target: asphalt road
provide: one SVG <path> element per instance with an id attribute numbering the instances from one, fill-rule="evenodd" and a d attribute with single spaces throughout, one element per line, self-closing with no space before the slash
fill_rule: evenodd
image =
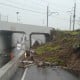
<path id="1" fill-rule="evenodd" d="M 24 80 L 80 80 L 79 78 L 68 72 L 64 70 L 57 68 L 49 68 L 51 67 L 47 68 L 39 68 L 36 66 L 32 66 L 26 71 L 25 75 Z"/>
<path id="2" fill-rule="evenodd" d="M 22 76 L 23 76 L 24 70 L 23 68 L 18 68 L 14 74 L 11 78 L 10 80 L 21 80 Z"/>

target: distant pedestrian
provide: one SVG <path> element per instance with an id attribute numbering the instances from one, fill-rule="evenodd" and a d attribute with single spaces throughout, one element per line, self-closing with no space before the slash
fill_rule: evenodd
<path id="1" fill-rule="evenodd" d="M 35 61 L 34 60 L 34 55 L 35 51 L 32 49 L 30 49 L 30 56 L 31 60 Z"/>
<path id="2" fill-rule="evenodd" d="M 25 55 L 27 58 L 30 56 L 30 51 L 28 50 L 26 50 Z"/>

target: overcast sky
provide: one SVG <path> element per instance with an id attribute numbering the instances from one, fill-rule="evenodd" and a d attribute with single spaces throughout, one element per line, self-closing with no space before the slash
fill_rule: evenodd
<path id="1" fill-rule="evenodd" d="M 8 20 L 11 22 L 17 22 L 17 16 L 16 12 L 19 12 L 19 15 L 20 23 L 28 24 L 37 25 L 46 26 L 46 6 L 49 5 L 49 12 L 59 12 L 59 15 L 55 14 L 54 14 L 50 16 L 49 17 L 49 26 L 52 27 L 56 28 L 57 29 L 68 30 L 69 28 L 69 21 L 70 13 L 66 12 L 71 10 L 73 11 L 74 0 L 0 0 L 0 9 L 1 19 L 6 21 L 7 19 L 6 15 L 7 17 L 8 15 Z M 76 16 L 76 28 L 80 28 L 79 22 L 80 20 L 80 0 L 76 0 L 77 5 Z"/>

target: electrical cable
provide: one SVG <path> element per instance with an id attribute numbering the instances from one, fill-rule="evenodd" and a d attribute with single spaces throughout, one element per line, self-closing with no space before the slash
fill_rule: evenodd
<path id="1" fill-rule="evenodd" d="M 46 13 L 42 12 L 30 9 L 26 9 L 19 7 L 9 4 L 4 3 L 0 3 L 0 5 L 2 5 L 14 8 L 21 9 L 22 10 L 34 12 L 35 13 L 44 14 Z"/>
<path id="2" fill-rule="evenodd" d="M 18 5 L 22 4 L 20 5 L 24 5 L 24 4 L 16 2 L 14 2 L 10 0 L 5 0 L 8 2 L 13 3 Z M 36 5 L 43 7 L 44 7 L 44 5 L 38 4 L 36 2 L 35 6 Z M 33 3 L 31 5 L 35 4 L 34 3 L 34 1 L 30 1 Z"/>

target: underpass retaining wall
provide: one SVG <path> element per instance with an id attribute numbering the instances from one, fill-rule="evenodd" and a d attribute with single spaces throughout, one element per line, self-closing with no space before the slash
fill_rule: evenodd
<path id="1" fill-rule="evenodd" d="M 19 55 L 9 62 L 4 66 L 1 68 L 0 69 L 0 80 L 10 80 L 10 79 L 12 76 L 16 71 L 18 67 L 20 59 L 21 59 L 21 55 L 22 57 L 25 51 L 22 51 Z"/>

